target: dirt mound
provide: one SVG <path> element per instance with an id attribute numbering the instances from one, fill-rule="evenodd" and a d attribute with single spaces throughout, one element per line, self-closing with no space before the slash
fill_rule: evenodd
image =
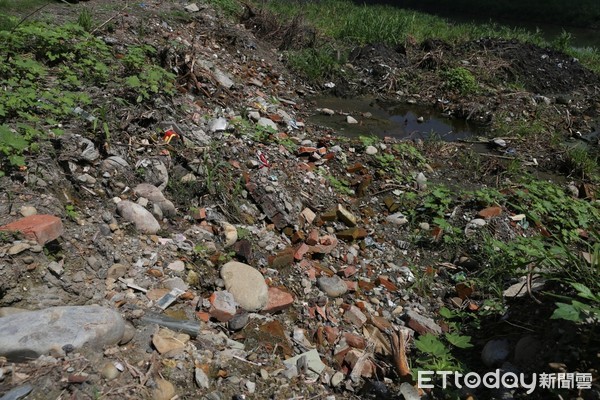
<path id="1" fill-rule="evenodd" d="M 494 56 L 506 61 L 510 66 L 506 72 L 515 81 L 520 83 L 529 91 L 545 95 L 570 93 L 577 90 L 586 90 L 590 88 L 600 86 L 600 78 L 592 72 L 581 65 L 578 60 L 566 54 L 555 50 L 513 40 L 509 41 L 488 38 L 475 41 L 467 45 L 471 49 L 478 51 L 483 50 L 487 52 L 491 52 Z"/>

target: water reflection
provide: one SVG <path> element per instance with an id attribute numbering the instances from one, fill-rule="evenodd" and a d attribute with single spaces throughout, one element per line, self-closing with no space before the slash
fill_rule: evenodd
<path id="1" fill-rule="evenodd" d="M 381 137 L 387 136 L 402 139 L 427 139 L 434 138 L 449 141 L 454 141 L 484 134 L 483 127 L 465 120 L 446 116 L 434 107 L 421 106 L 408 104 L 385 104 L 372 99 L 364 98 L 343 99 L 335 97 L 321 97 L 314 100 L 317 108 L 326 108 L 336 111 L 336 115 L 330 116 L 317 112 L 309 118 L 310 122 L 334 129 L 337 133 L 352 137 L 363 135 L 375 135 Z M 358 120 L 358 124 L 349 124 L 346 119 L 347 114 Z"/>

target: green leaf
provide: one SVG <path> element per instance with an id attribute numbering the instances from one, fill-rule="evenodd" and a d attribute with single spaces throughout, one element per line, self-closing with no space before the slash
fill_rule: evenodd
<path id="1" fill-rule="evenodd" d="M 8 147 L 13 149 L 18 152 L 19 152 L 27 148 L 29 142 L 19 134 L 11 131 L 6 125 L 0 125 L 0 146 L 4 147 Z"/>
<path id="2" fill-rule="evenodd" d="M 571 284 L 578 292 L 578 296 L 579 296 L 586 299 L 594 301 L 599 301 L 599 297 L 598 295 L 594 295 L 590 289 L 586 286 L 580 283 L 575 282 L 571 282 Z"/>
<path id="3" fill-rule="evenodd" d="M 428 334 L 421 336 L 414 342 L 416 347 L 421 351 L 425 353 L 429 354 L 435 357 L 443 357 L 449 355 L 449 351 L 443 343 L 435 336 L 431 334 Z"/>
<path id="4" fill-rule="evenodd" d="M 562 319 L 570 321 L 579 322 L 581 319 L 581 315 L 580 310 L 574 307 L 573 305 L 564 303 L 556 302 L 557 308 L 552 314 L 551 319 Z"/>
<path id="5" fill-rule="evenodd" d="M 463 349 L 470 348 L 474 347 L 473 346 L 470 342 L 472 337 L 468 336 L 451 333 L 447 333 L 446 332 L 445 337 L 453 346 Z"/>
<path id="6" fill-rule="evenodd" d="M 10 164 L 14 166 L 24 166 L 25 164 L 25 159 L 23 156 L 17 155 L 12 155 L 8 157 Z"/>
<path id="7" fill-rule="evenodd" d="M 447 319 L 450 319 L 456 316 L 456 314 L 452 311 L 449 309 L 445 307 L 441 307 L 443 308 L 440 308 L 439 313 L 441 316 Z"/>

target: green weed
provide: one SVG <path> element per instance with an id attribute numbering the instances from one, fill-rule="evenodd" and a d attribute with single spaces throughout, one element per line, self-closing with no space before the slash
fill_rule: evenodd
<path id="1" fill-rule="evenodd" d="M 593 180 L 593 178 L 598 179 L 600 172 L 599 162 L 600 158 L 592 154 L 592 150 L 577 146 L 572 148 L 567 151 L 564 165 L 570 176 L 574 176 L 586 180 Z"/>
<path id="2" fill-rule="evenodd" d="M 77 22 L 86 32 L 90 32 L 92 31 L 93 21 L 91 12 L 88 9 L 84 8 L 80 13 L 78 16 Z"/>
<path id="3" fill-rule="evenodd" d="M 475 78 L 473 74 L 468 70 L 462 67 L 457 67 L 443 72 L 442 76 L 444 83 L 445 88 L 451 91 L 456 91 L 462 94 L 467 94 L 474 93 L 478 91 L 478 86 Z"/>

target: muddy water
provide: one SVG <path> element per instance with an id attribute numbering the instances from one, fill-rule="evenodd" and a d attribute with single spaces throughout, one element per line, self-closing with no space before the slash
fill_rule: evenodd
<path id="1" fill-rule="evenodd" d="M 314 99 L 317 108 L 327 108 L 335 111 L 336 115 L 330 116 L 316 111 L 308 120 L 313 123 L 334 129 L 338 134 L 353 137 L 375 135 L 383 138 L 387 136 L 402 139 L 438 139 L 446 141 L 455 141 L 468 138 L 472 136 L 485 136 L 484 128 L 463 119 L 450 118 L 433 107 L 392 103 L 387 104 L 368 98 L 361 98 L 345 99 L 334 97 L 321 97 Z M 347 115 L 351 116 L 358 121 L 358 124 L 348 124 Z"/>

